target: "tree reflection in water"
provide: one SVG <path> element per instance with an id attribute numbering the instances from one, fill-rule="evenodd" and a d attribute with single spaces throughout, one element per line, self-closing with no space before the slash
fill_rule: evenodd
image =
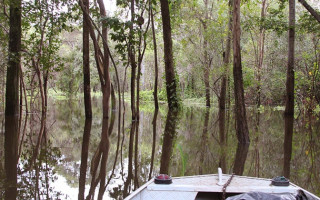
<path id="1" fill-rule="evenodd" d="M 89 149 L 90 136 L 92 123 L 92 119 L 86 117 L 84 129 L 82 142 L 81 161 L 80 169 L 79 186 L 79 190 L 78 199 L 80 200 L 84 200 L 85 190 L 85 185 L 87 173 L 87 165 Z"/>
<path id="2" fill-rule="evenodd" d="M 155 175 L 159 173 L 168 173 L 172 176 L 191 175 L 205 174 L 215 173 L 219 166 L 225 168 L 224 172 L 269 178 L 286 173 L 291 169 L 291 181 L 319 195 L 318 189 L 320 185 L 319 178 L 320 157 L 319 136 L 320 124 L 315 115 L 306 116 L 302 115 L 295 122 L 294 130 L 296 134 L 289 140 L 283 133 L 283 126 L 284 118 L 281 112 L 270 109 L 260 113 L 260 120 L 256 112 L 250 111 L 248 115 L 251 137 L 251 148 L 238 144 L 234 129 L 234 121 L 231 113 L 229 126 L 226 118 L 224 135 L 221 135 L 217 121 L 218 112 L 213 109 L 208 110 L 204 108 L 192 107 L 183 108 L 181 113 L 168 112 L 166 116 L 162 107 L 156 112 L 148 107 L 141 109 L 139 124 L 131 121 L 130 112 L 122 113 L 121 126 L 121 133 L 114 134 L 118 131 L 111 131 L 114 122 L 114 129 L 119 125 L 118 119 L 112 120 L 112 113 L 109 120 L 108 137 L 101 135 L 101 125 L 105 123 L 100 119 L 101 113 L 98 105 L 93 106 L 94 117 L 91 124 L 85 121 L 77 101 L 57 101 L 55 109 L 50 109 L 46 120 L 41 120 L 42 115 L 36 113 L 22 119 L 17 149 L 20 156 L 17 174 L 18 189 L 16 199 L 77 199 L 79 194 L 80 198 L 96 199 L 103 194 L 104 199 L 123 199 Z M 4 199 L 4 179 L 5 175 L 4 164 L 4 147 L 0 145 L 0 199 Z M 103 158 L 102 142 L 107 146 L 107 155 Z M 291 156 L 290 164 L 279 162 L 280 158 L 286 161 Z M 290 152 L 284 146 L 294 145 Z M 85 132 L 91 126 L 90 136 Z M 64 182 L 62 189 L 56 186 Z M 3 133 L 0 143 L 4 144 Z M 81 140 L 83 149 L 81 154 Z M 106 161 L 105 167 L 101 164 Z"/>
<path id="3" fill-rule="evenodd" d="M 152 177 L 152 174 L 154 166 L 155 154 L 156 143 L 157 127 L 157 121 L 158 113 L 158 109 L 156 108 L 154 113 L 152 122 L 153 132 L 152 149 L 151 155 L 150 170 L 148 179 L 149 181 Z"/>
<path id="4" fill-rule="evenodd" d="M 178 111 L 169 109 L 167 116 L 164 133 L 163 141 L 161 158 L 160 163 L 160 174 L 169 174 L 170 165 L 173 148 L 173 143 L 176 136 L 176 130 L 178 119 Z"/>
<path id="5" fill-rule="evenodd" d="M 243 175 L 244 170 L 249 148 L 249 144 L 245 143 L 246 144 L 238 143 L 236 152 L 235 161 L 234 159 L 233 173 L 235 173 L 237 175 Z"/>
<path id="6" fill-rule="evenodd" d="M 123 194 L 124 198 L 129 195 L 132 189 L 131 187 L 131 183 L 133 176 L 133 154 L 134 136 L 136 124 L 136 121 L 132 121 L 130 129 L 129 143 L 128 156 L 128 172 L 126 181 L 124 183 L 124 189 Z"/>
<path id="7" fill-rule="evenodd" d="M 284 146 L 284 153 L 283 170 L 283 174 L 286 178 L 290 178 L 290 169 L 291 161 L 292 147 L 293 129 L 293 122 L 294 118 L 293 115 L 285 115 L 285 134 L 283 148 Z"/>
<path id="8" fill-rule="evenodd" d="M 25 133 L 25 131 L 21 131 L 22 135 L 19 142 L 17 137 L 16 143 L 8 143 L 11 149 L 17 149 L 16 155 L 13 159 L 11 165 L 11 171 L 15 171 L 15 176 L 7 176 L 8 181 L 13 182 L 18 180 L 18 190 L 13 191 L 17 197 L 10 196 L 5 199 L 47 199 L 58 198 L 62 194 L 58 191 L 56 191 L 49 185 L 57 179 L 55 173 L 54 166 L 58 164 L 61 154 L 60 150 L 56 147 L 53 147 L 51 142 L 48 138 L 46 127 L 46 120 L 45 115 L 42 115 L 40 121 L 40 127 L 34 127 L 30 130 L 34 130 L 38 129 L 39 132 L 31 132 Z M 24 118 L 26 125 L 28 118 L 28 114 Z M 8 194 L 12 195 L 11 190 Z M 18 146 L 20 151 L 18 153 Z M 25 130 L 24 126 L 23 130 Z"/>
<path id="9" fill-rule="evenodd" d="M 18 127 L 18 116 L 14 116 L 6 115 L 5 120 L 5 164 L 6 180 L 4 184 L 5 188 L 5 199 L 16 199 L 17 195 L 17 172 L 18 150 L 18 137 L 19 132 Z"/>

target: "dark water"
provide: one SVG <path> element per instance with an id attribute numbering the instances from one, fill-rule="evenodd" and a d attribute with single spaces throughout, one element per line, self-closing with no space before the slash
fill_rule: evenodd
<path id="1" fill-rule="evenodd" d="M 127 104 L 123 120 L 121 112 L 121 123 L 119 132 L 118 111 L 113 111 L 114 116 L 107 122 L 103 120 L 99 99 L 94 101 L 93 113 L 95 117 L 90 121 L 85 121 L 82 101 L 51 101 L 47 118 L 44 120 L 40 113 L 34 113 L 23 117 L 21 124 L 18 150 L 19 154 L 17 199 L 77 199 L 80 190 L 80 198 L 89 196 L 100 197 L 106 199 L 122 199 L 158 173 L 167 173 L 173 176 L 179 176 L 217 173 L 217 168 L 221 167 L 225 173 L 235 173 L 244 175 L 270 178 L 280 175 L 290 176 L 290 180 L 296 184 L 320 196 L 320 122 L 317 116 L 297 115 L 294 121 L 294 134 L 292 138 L 284 136 L 284 122 L 283 111 L 278 111 L 273 108 L 265 108 L 263 112 L 259 114 L 252 109 L 248 109 L 248 118 L 251 142 L 249 146 L 238 146 L 235 130 L 234 117 L 232 112 L 225 118 L 226 131 L 224 135 L 219 134 L 218 110 L 195 106 L 184 107 L 180 113 L 168 113 L 165 105 L 155 114 L 152 104 L 143 104 L 140 109 L 140 122 L 131 122 L 130 108 Z M 5 185 L 4 156 L 4 116 L 0 114 L 0 159 L 0 199 L 4 198 Z M 102 134 L 102 124 L 108 129 L 108 134 Z"/>

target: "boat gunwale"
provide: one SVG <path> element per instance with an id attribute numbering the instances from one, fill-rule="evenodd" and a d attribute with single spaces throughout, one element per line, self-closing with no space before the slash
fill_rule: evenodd
<path id="1" fill-rule="evenodd" d="M 147 188 L 148 190 L 148 186 L 154 183 L 154 177 L 147 182 L 135 191 L 125 198 L 125 200 L 127 200 L 131 199 Z M 176 179 L 198 178 L 203 177 L 214 177 L 214 176 L 218 177 L 218 174 L 207 174 L 203 175 L 196 175 L 190 176 L 172 177 L 173 182 Z M 309 195 L 314 198 L 320 200 L 320 198 L 318 197 L 314 194 L 295 184 L 291 182 L 290 181 L 290 186 L 294 187 L 291 189 L 297 190 L 295 191 L 301 190 Z M 239 178 L 250 179 L 267 181 L 271 181 L 273 179 L 268 178 L 264 178 L 256 177 L 244 176 L 234 175 L 232 176 Z M 221 174 L 225 177 L 231 177 L 232 175 L 228 174 Z M 173 190 L 161 190 L 164 191 L 175 191 Z M 201 192 L 199 191 L 193 191 L 196 192 Z M 221 188 L 224 186 L 220 186 Z M 229 193 L 233 193 L 231 192 L 229 192 Z M 189 191 L 184 191 L 187 192 Z M 153 190 L 152 188 L 151 190 Z M 190 190 L 189 192 L 191 192 Z M 228 194 L 228 190 L 227 192 Z"/>

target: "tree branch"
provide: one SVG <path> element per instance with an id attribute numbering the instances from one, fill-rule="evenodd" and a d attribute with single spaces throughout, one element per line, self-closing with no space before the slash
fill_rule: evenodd
<path id="1" fill-rule="evenodd" d="M 315 10 L 304 0 L 298 0 L 310 13 L 313 17 L 314 15 L 314 17 L 320 24 L 320 14 Z"/>

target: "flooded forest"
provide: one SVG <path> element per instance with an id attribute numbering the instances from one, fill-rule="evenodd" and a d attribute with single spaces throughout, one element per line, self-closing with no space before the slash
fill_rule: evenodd
<path id="1" fill-rule="evenodd" d="M 133 0 L 0 0 L 0 199 L 10 200 L 21 199 L 122 199 L 159 174 L 167 174 L 173 177 L 214 174 L 221 168 L 223 173 L 265 178 L 284 176 L 294 183 L 320 197 L 320 1 L 313 0 Z"/>

